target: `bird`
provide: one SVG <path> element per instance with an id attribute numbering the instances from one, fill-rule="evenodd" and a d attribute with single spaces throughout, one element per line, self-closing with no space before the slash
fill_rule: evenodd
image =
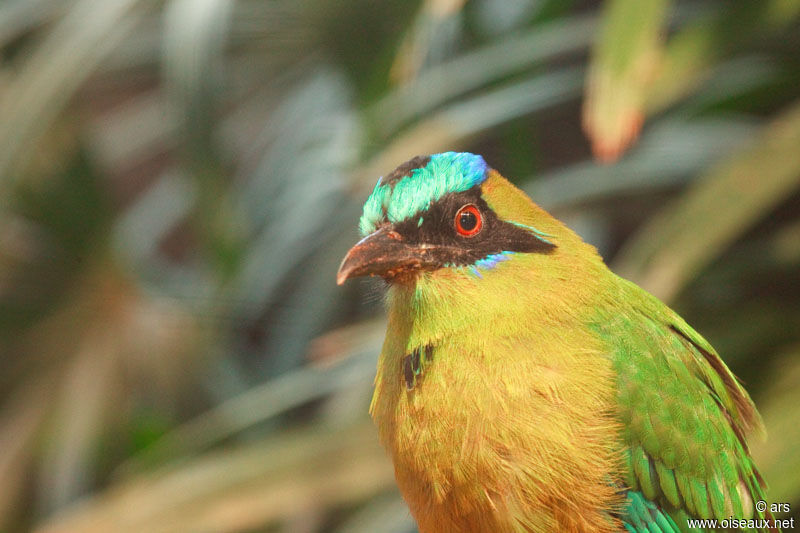
<path id="1" fill-rule="evenodd" d="M 597 532 L 670 533 L 705 530 L 691 527 L 690 519 L 749 520 L 750 531 L 771 531 L 769 510 L 763 511 L 766 486 L 750 454 L 747 439 L 753 434 L 764 434 L 763 423 L 748 393 L 709 343 L 668 306 L 638 286 L 612 273 L 595 250 L 474 153 L 448 152 L 412 158 L 378 181 L 365 203 L 358 227 L 363 238 L 346 253 L 337 274 L 338 285 L 358 276 L 377 276 L 386 280 L 387 333 L 378 361 L 370 412 L 394 466 L 395 480 L 421 533 L 470 532 Z"/>

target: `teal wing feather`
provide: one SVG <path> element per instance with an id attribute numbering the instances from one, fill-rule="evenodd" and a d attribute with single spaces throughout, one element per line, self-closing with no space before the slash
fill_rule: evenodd
<path id="1" fill-rule="evenodd" d="M 641 492 L 632 491 L 628 491 L 622 516 L 623 523 L 629 533 L 680 533 L 681 531 L 672 517 L 653 502 L 645 498 Z"/>
<path id="2" fill-rule="evenodd" d="M 629 489 L 626 511 L 632 521 L 625 521 L 630 531 L 671 531 L 658 522 L 665 520 L 682 531 L 688 531 L 686 518 L 771 518 L 754 510 L 754 502 L 764 499 L 764 483 L 749 454 L 745 435 L 753 429 L 761 429 L 761 421 L 750 398 L 710 345 L 676 314 L 658 300 L 634 285 L 623 280 L 618 302 L 624 302 L 612 316 L 604 316 L 597 327 L 609 345 L 618 379 L 618 397 L 625 465 L 623 481 Z"/>

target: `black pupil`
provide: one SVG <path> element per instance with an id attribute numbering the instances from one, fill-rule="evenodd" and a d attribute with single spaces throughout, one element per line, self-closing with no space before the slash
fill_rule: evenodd
<path id="1" fill-rule="evenodd" d="M 459 224 L 462 230 L 469 232 L 473 230 L 476 226 L 478 222 L 476 215 L 472 211 L 464 210 L 460 215 L 459 220 Z"/>

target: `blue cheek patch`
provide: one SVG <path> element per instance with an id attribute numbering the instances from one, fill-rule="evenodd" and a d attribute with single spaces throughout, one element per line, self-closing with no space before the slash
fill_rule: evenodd
<path id="1" fill-rule="evenodd" d="M 509 260 L 515 253 L 511 251 L 503 251 L 503 252 L 492 254 L 475 262 L 474 264 L 467 267 L 470 273 L 480 279 L 484 279 L 481 271 L 489 271 L 493 269 L 501 262 Z"/>
<path id="2" fill-rule="evenodd" d="M 486 270 L 490 270 L 494 268 L 498 263 L 506 261 L 516 252 L 504 251 L 499 253 L 490 255 L 480 260 L 476 261 L 475 266 L 481 269 Z"/>

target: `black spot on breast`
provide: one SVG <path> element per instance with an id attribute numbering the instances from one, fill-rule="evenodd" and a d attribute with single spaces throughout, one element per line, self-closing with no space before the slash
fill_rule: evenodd
<path id="1" fill-rule="evenodd" d="M 433 346 L 429 344 L 425 346 L 425 360 L 428 361 L 432 361 L 433 357 Z"/>
<path id="2" fill-rule="evenodd" d="M 428 345 L 417 347 L 404 357 L 403 362 L 403 373 L 406 385 L 406 389 L 410 391 L 416 387 L 421 381 L 425 364 L 432 362 L 434 349 L 433 345 L 427 344 Z"/>

